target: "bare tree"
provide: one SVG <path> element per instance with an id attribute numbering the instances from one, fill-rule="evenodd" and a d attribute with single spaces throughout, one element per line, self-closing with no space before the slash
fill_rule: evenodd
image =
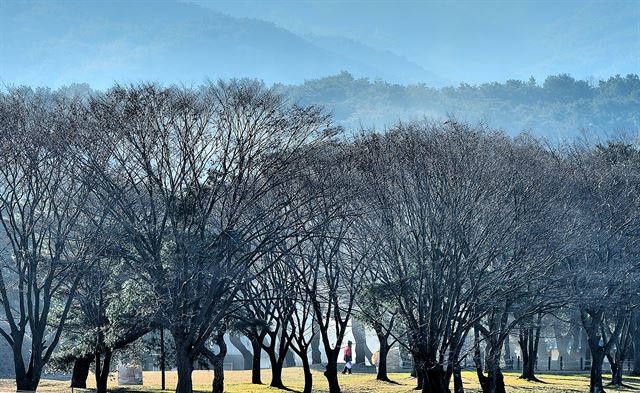
<path id="1" fill-rule="evenodd" d="M 376 379 L 381 381 L 392 382 L 388 376 L 387 369 L 387 358 L 389 351 L 397 342 L 396 337 L 400 335 L 397 331 L 396 326 L 398 315 L 398 311 L 396 305 L 392 302 L 387 301 L 390 297 L 384 286 L 375 279 L 376 269 L 372 266 L 365 277 L 366 283 L 361 294 L 357 300 L 358 315 L 370 326 L 373 328 L 379 343 L 379 349 L 376 363 L 377 369 Z M 372 257 L 369 262 L 376 263 L 376 258 Z"/>
<path id="2" fill-rule="evenodd" d="M 310 295 L 304 286 L 297 280 L 297 276 L 293 277 L 293 291 L 292 296 L 295 302 L 295 307 L 291 315 L 292 321 L 289 325 L 288 333 L 290 342 L 290 347 L 298 356 L 301 360 L 304 374 L 304 384 L 303 393 L 311 393 L 313 384 L 313 376 L 311 372 L 310 364 L 311 364 L 308 353 L 314 339 L 317 335 L 316 326 L 314 322 L 314 313 Z M 308 264 L 302 267 L 304 275 L 309 275 L 313 272 L 303 269 L 309 269 L 310 265 Z"/>
<path id="3" fill-rule="evenodd" d="M 640 310 L 636 310 L 634 319 L 632 327 L 633 345 L 633 360 L 634 358 L 633 366 L 632 375 L 636 376 L 640 375 Z"/>
<path id="4" fill-rule="evenodd" d="M 355 219 L 360 211 L 360 198 L 358 186 L 350 160 L 352 152 L 347 144 L 328 144 L 310 159 L 307 189 L 314 193 L 321 192 L 308 209 L 313 212 L 305 215 L 313 218 L 307 227 L 308 239 L 304 244 L 303 250 L 296 255 L 298 261 L 294 265 L 298 272 L 297 276 L 311 303 L 317 326 L 327 359 L 324 375 L 328 380 L 330 393 L 340 393 L 340 387 L 337 375 L 337 364 L 348 323 L 353 314 L 356 296 L 362 287 L 362 276 L 366 269 L 365 259 L 369 251 L 370 245 L 354 231 Z"/>
<path id="5" fill-rule="evenodd" d="M 493 175 L 495 158 L 482 154 L 489 139 L 468 130 L 443 130 L 429 123 L 404 125 L 383 136 L 372 135 L 366 142 L 366 156 L 376 159 L 367 164 L 369 178 L 365 184 L 370 184 L 378 202 L 375 210 L 380 229 L 374 232 L 376 242 L 380 245 L 378 270 L 379 279 L 396 303 L 403 323 L 406 327 L 406 336 L 399 341 L 412 352 L 417 371 L 419 388 L 426 392 L 447 392 L 450 378 L 456 368 L 459 352 L 472 322 L 473 311 L 472 304 L 478 302 L 487 282 L 482 275 L 497 253 L 496 247 L 505 242 L 493 230 L 500 227 L 503 217 L 490 218 L 484 205 L 487 198 L 494 198 L 497 184 Z"/>
<path id="6" fill-rule="evenodd" d="M 554 208 L 557 191 L 547 179 L 548 151 L 528 140 L 513 141 L 499 133 L 491 132 L 481 126 L 473 127 L 450 121 L 443 125 L 428 123 L 402 124 L 387 134 L 365 136 L 361 142 L 367 158 L 362 165 L 372 195 L 374 219 L 370 220 L 375 242 L 380 245 L 380 263 L 376 262 L 378 279 L 397 304 L 400 316 L 408 332 L 399 341 L 413 353 L 420 388 L 427 392 L 447 392 L 452 375 L 456 392 L 462 391 L 460 372 L 461 351 L 470 328 L 475 327 L 495 359 L 488 364 L 488 378 L 478 369 L 484 391 L 495 392 L 501 376 L 499 362 L 503 344 L 517 319 L 534 314 L 534 309 L 524 309 L 523 305 L 536 305 L 536 310 L 546 304 L 531 297 L 540 294 L 530 286 L 534 283 L 543 283 L 556 254 L 549 252 L 540 256 L 534 251 L 549 247 L 555 234 L 547 230 L 549 217 L 562 218 Z"/>
<path id="7" fill-rule="evenodd" d="M 8 331 L 0 328 L 0 334 L 12 347 L 18 390 L 36 390 L 44 367 L 51 357 L 59 341 L 83 272 L 89 268 L 98 248 L 94 240 L 99 231 L 102 214 L 90 198 L 90 174 L 84 172 L 75 159 L 73 147 L 79 145 L 83 124 L 77 115 L 83 105 L 79 100 L 40 90 L 35 92 L 28 89 L 11 89 L 0 95 L 0 215 L 4 247 L 0 269 L 0 297 L 2 311 L 9 327 Z M 31 337 L 30 353 L 23 353 L 23 346 L 26 335 Z"/>
<path id="8" fill-rule="evenodd" d="M 497 294 L 476 309 L 483 315 L 474 326 L 481 334 L 486 347 L 486 359 L 487 377 L 481 374 L 482 365 L 476 362 L 479 378 L 484 392 L 503 392 L 505 388 L 500 367 L 500 360 L 504 344 L 515 327 L 522 321 L 530 322 L 533 318 L 558 308 L 564 304 L 561 288 L 565 283 L 554 273 L 560 269 L 557 261 L 567 255 L 571 250 L 564 242 L 568 233 L 562 224 L 568 215 L 564 187 L 564 173 L 560 171 L 559 158 L 532 138 L 524 136 L 510 142 L 506 140 L 499 152 L 502 156 L 503 176 L 505 183 L 501 192 L 503 200 L 495 201 L 503 206 L 503 215 L 509 219 L 508 224 L 504 229 L 507 241 L 491 266 L 492 285 Z"/>
<path id="9" fill-rule="evenodd" d="M 590 393 L 603 393 L 602 368 L 604 358 L 618 348 L 622 353 L 621 340 L 628 329 L 633 311 L 638 306 L 638 266 L 632 262 L 638 255 L 638 241 L 640 180 L 638 176 L 640 165 L 639 154 L 628 145 L 614 143 L 594 148 L 579 146 L 572 150 L 569 159 L 574 176 L 576 190 L 574 195 L 581 209 L 579 217 L 582 230 L 579 237 L 575 239 L 579 252 L 572 258 L 567 259 L 567 270 L 571 275 L 575 306 L 579 312 L 591 354 Z M 614 374 L 614 384 L 622 384 L 622 377 Z"/>
<path id="10" fill-rule="evenodd" d="M 157 321 L 172 333 L 175 345 L 178 376 L 177 392 L 191 392 L 193 363 L 230 309 L 243 285 L 252 278 L 252 267 L 267 253 L 283 241 L 281 232 L 296 225 L 289 219 L 287 207 L 297 201 L 282 196 L 279 190 L 288 187 L 285 180 L 294 175 L 290 162 L 297 158 L 301 147 L 311 144 L 329 128 L 329 119 L 316 108 L 289 107 L 281 97 L 255 81 L 233 81 L 229 83 L 210 84 L 196 91 L 176 88 L 163 89 L 152 85 L 143 85 L 129 88 L 117 87 L 95 100 L 92 105 L 101 156 L 93 157 L 89 166 L 100 169 L 97 179 L 111 214 L 126 230 L 130 238 L 132 251 L 131 265 L 152 289 L 161 311 Z"/>
<path id="11" fill-rule="evenodd" d="M 289 277 L 289 267 L 282 261 L 274 264 L 269 263 L 270 267 L 260 275 L 256 277 L 253 295 L 245 300 L 255 316 L 261 315 L 264 319 L 264 329 L 260 334 L 263 338 L 261 342 L 262 349 L 268 355 L 271 365 L 271 379 L 270 386 L 283 389 L 285 386 L 282 380 L 282 371 L 290 346 L 291 338 L 289 331 L 293 322 L 292 316 L 295 312 L 295 301 L 292 281 Z M 276 257 L 281 261 L 280 255 Z"/>
<path id="12" fill-rule="evenodd" d="M 531 381 L 539 381 L 535 375 L 535 368 L 538 356 L 538 350 L 541 336 L 543 313 L 539 312 L 538 314 L 529 316 L 528 318 L 521 318 L 519 323 L 518 342 L 523 361 L 521 378 Z"/>

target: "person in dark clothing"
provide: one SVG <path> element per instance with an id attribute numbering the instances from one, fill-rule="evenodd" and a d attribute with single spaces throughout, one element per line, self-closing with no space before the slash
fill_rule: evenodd
<path id="1" fill-rule="evenodd" d="M 344 355 L 345 366 L 342 372 L 342 374 L 347 374 L 345 373 L 351 374 L 352 372 L 352 342 L 348 340 L 348 345 L 344 349 L 343 355 Z"/>

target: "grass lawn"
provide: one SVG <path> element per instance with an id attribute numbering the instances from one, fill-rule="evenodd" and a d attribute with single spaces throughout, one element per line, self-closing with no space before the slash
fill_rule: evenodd
<path id="1" fill-rule="evenodd" d="M 538 374 L 545 383 L 533 383 L 519 380 L 516 373 L 506 373 L 507 392 L 522 393 L 565 393 L 588 392 L 588 374 L 567 374 L 563 375 L 549 374 Z M 407 374 L 389 374 L 399 384 L 393 384 L 376 381 L 374 374 L 354 374 L 344 376 L 340 374 L 340 381 L 343 392 L 414 393 L 415 380 Z M 247 383 L 250 379 L 250 371 L 226 371 L 225 376 L 225 391 L 231 393 L 253 393 L 264 392 L 274 393 L 283 391 L 263 385 L 254 385 Z M 117 378 L 115 374 L 110 377 L 109 387 L 117 391 L 150 392 L 160 392 L 160 372 L 150 371 L 144 373 L 144 386 L 117 387 Z M 293 391 L 301 391 L 304 383 L 301 368 L 288 368 L 283 371 L 283 380 Z M 211 392 L 212 371 L 195 371 L 193 375 L 194 390 L 200 392 Z M 48 392 L 70 392 L 69 381 L 42 380 L 39 391 Z M 466 392 L 474 393 L 479 392 L 475 372 L 463 372 L 463 376 Z M 314 391 L 325 392 L 329 389 L 322 373 L 314 371 Z M 631 388 L 617 390 L 621 392 L 640 392 L 640 378 L 624 377 Z M 0 392 L 15 391 L 15 386 L 13 380 L 0 380 Z M 177 376 L 175 372 L 166 372 L 168 393 L 175 387 Z M 269 383 L 269 369 L 262 372 L 263 382 Z M 91 374 L 88 381 L 89 387 L 96 385 Z"/>

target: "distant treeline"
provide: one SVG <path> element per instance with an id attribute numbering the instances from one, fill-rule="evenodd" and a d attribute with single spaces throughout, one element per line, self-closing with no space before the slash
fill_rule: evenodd
<path id="1" fill-rule="evenodd" d="M 395 123 L 399 120 L 408 121 L 425 117 L 442 118 L 453 116 L 468 121 L 486 121 L 490 126 L 502 128 L 510 134 L 526 131 L 555 140 L 575 137 L 585 133 L 590 136 L 611 137 L 618 133 L 636 133 L 640 128 L 640 77 L 636 74 L 613 76 L 606 80 L 595 81 L 577 80 L 567 74 L 548 76 L 541 85 L 532 77 L 527 81 L 511 80 L 473 85 L 463 83 L 456 87 L 434 88 L 422 84 L 414 85 L 398 85 L 378 80 L 374 81 L 364 78 L 355 78 L 347 71 L 337 75 L 315 80 L 310 80 L 301 85 L 279 86 L 287 95 L 300 104 L 321 104 L 333 112 L 335 120 L 348 129 L 378 127 Z"/>

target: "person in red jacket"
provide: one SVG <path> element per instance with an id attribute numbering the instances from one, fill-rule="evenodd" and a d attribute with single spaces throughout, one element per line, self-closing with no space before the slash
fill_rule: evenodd
<path id="1" fill-rule="evenodd" d="M 342 374 L 347 374 L 345 373 L 351 374 L 352 372 L 352 342 L 348 340 L 348 346 L 344 348 L 343 357 L 344 355 L 345 366 L 342 372 Z"/>

